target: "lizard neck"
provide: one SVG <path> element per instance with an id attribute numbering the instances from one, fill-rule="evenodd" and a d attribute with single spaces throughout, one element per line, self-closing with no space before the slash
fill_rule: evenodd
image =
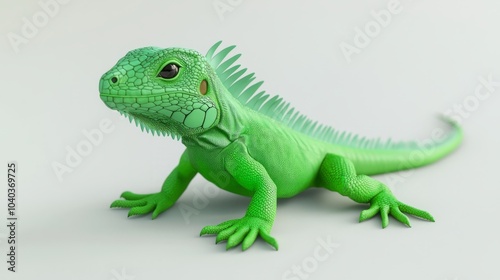
<path id="1" fill-rule="evenodd" d="M 218 124 L 212 128 L 199 134 L 182 137 L 182 142 L 187 148 L 192 147 L 200 147 L 209 150 L 222 148 L 226 147 L 240 137 L 245 128 L 243 120 L 247 118 L 248 114 L 248 108 L 245 107 L 237 100 L 223 87 L 222 92 L 219 96 L 220 114 L 220 120 Z"/>

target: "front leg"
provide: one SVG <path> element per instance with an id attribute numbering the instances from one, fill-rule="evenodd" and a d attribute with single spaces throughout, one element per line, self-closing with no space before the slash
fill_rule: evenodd
<path id="1" fill-rule="evenodd" d="M 217 234 L 216 243 L 227 240 L 226 250 L 241 244 L 244 251 L 251 246 L 259 235 L 277 250 L 278 246 L 277 241 L 270 235 L 270 231 L 273 225 L 276 213 L 277 201 L 277 188 L 262 164 L 251 157 L 243 143 L 239 142 L 235 142 L 227 147 L 223 154 L 224 166 L 227 172 L 236 180 L 238 184 L 247 189 L 253 193 L 250 204 L 244 217 L 239 219 L 230 220 L 214 226 L 207 226 L 202 229 L 200 235 L 209 234 Z"/>
<path id="2" fill-rule="evenodd" d="M 426 212 L 403 203 L 397 200 L 392 193 L 389 188 L 382 183 L 365 175 L 357 175 L 354 166 L 351 161 L 343 157 L 332 154 L 328 154 L 323 161 L 318 175 L 321 183 L 324 187 L 337 192 L 344 196 L 347 196 L 353 200 L 360 203 L 370 203 L 370 208 L 361 212 L 359 219 L 360 222 L 371 218 L 380 212 L 382 220 L 382 227 L 384 228 L 389 224 L 388 216 L 389 214 L 405 225 L 410 226 L 409 220 L 405 213 L 434 222 L 434 218 Z"/>
<path id="3" fill-rule="evenodd" d="M 131 208 L 128 214 L 129 217 L 135 215 L 142 215 L 153 211 L 152 218 L 153 220 L 161 213 L 168 209 L 177 201 L 197 172 L 190 163 L 187 151 L 185 151 L 182 155 L 178 165 L 169 175 L 165 180 L 161 188 L 161 192 L 149 194 L 137 194 L 127 191 L 121 194 L 121 197 L 125 200 L 117 200 L 112 203 L 110 207 L 113 208 Z"/>

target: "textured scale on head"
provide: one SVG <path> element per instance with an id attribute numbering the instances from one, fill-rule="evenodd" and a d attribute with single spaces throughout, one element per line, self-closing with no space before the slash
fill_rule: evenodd
<path id="1" fill-rule="evenodd" d="M 178 48 L 170 48 L 164 49 L 153 47 L 145 47 L 131 51 L 119 60 L 115 66 L 101 77 L 99 86 L 100 96 L 104 103 L 110 108 L 117 111 L 133 120 L 144 129 L 153 133 L 178 137 L 200 133 L 216 125 L 219 118 L 219 106 L 215 92 L 210 85 L 214 82 L 214 73 L 204 56 L 193 50 Z"/>
<path id="2" fill-rule="evenodd" d="M 278 95 L 271 96 L 264 91 L 259 91 L 262 81 L 254 82 L 255 78 L 254 73 L 250 73 L 237 62 L 241 54 L 229 55 L 235 46 L 229 46 L 219 50 L 222 40 L 212 45 L 205 57 L 193 50 L 178 48 L 163 49 L 154 47 L 141 48 L 129 52 L 126 56 L 119 60 L 115 66 L 101 77 L 100 87 L 101 98 L 109 108 L 117 111 L 135 121 L 141 128 L 154 133 L 179 137 L 201 133 L 219 124 L 222 110 L 231 110 L 225 104 L 231 100 L 259 113 L 276 120 L 295 130 L 327 142 L 336 143 L 348 143 L 355 145 L 369 147 L 377 146 L 373 140 L 367 141 L 363 139 L 357 140 L 348 133 L 341 133 L 329 126 L 320 125 L 299 112 Z M 237 112 L 232 111 L 234 119 Z"/>

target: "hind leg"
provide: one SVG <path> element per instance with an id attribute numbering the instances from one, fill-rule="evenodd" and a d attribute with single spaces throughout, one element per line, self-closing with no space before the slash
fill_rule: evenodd
<path id="1" fill-rule="evenodd" d="M 321 185 L 330 190 L 335 191 L 344 196 L 346 196 L 359 203 L 370 203 L 369 209 L 362 211 L 359 218 L 360 222 L 371 218 L 380 212 L 382 220 L 382 227 L 385 228 L 388 224 L 388 218 L 389 214 L 405 225 L 410 226 L 409 220 L 405 213 L 431 221 L 434 221 L 433 217 L 428 213 L 419 209 L 412 207 L 397 200 L 392 193 L 389 188 L 382 183 L 365 175 L 357 175 L 353 163 L 349 160 L 343 157 L 332 154 L 327 154 L 324 159 L 319 170 L 318 179 Z"/>

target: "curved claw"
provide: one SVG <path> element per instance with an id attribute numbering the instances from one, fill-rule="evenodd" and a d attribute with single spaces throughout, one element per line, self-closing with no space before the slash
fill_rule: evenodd
<path id="1" fill-rule="evenodd" d="M 159 214 L 160 214 L 172 206 L 174 202 L 167 196 L 163 193 L 143 194 L 137 194 L 130 192 L 126 191 L 121 194 L 122 199 L 116 200 L 109 206 L 112 208 L 130 208 L 128 213 L 128 217 L 147 214 L 153 211 L 152 218 L 153 219 L 157 218 Z"/>
<path id="2" fill-rule="evenodd" d="M 433 222 L 435 222 L 435 220 L 432 215 L 427 212 L 413 207 L 405 204 L 401 203 L 399 207 L 401 210 L 402 211 L 411 215 Z"/>
<path id="3" fill-rule="evenodd" d="M 278 244 L 275 238 L 274 238 L 267 233 L 265 232 L 261 229 L 259 232 L 261 237 L 269 244 L 275 248 L 275 250 L 278 250 Z"/>
<path id="4" fill-rule="evenodd" d="M 268 221 L 253 217 L 246 217 L 234 220 L 230 220 L 214 226 L 206 226 L 201 230 L 200 235 L 211 234 L 217 234 L 216 239 L 216 244 L 227 240 L 226 251 L 242 243 L 242 251 L 247 250 L 255 242 L 256 238 L 260 235 L 264 241 L 272 246 L 278 251 L 278 244 L 275 238 L 268 233 L 271 226 Z"/>
<path id="5" fill-rule="evenodd" d="M 411 227 L 409 219 L 403 212 L 402 213 L 398 207 L 392 207 L 390 211 L 391 214 L 395 219 L 409 227 Z"/>
<path id="6" fill-rule="evenodd" d="M 434 222 L 434 218 L 427 212 L 408 205 L 396 200 L 392 193 L 388 192 L 381 192 L 371 200 L 371 204 L 369 209 L 362 211 L 359 218 L 360 222 L 364 221 L 373 217 L 378 213 L 380 213 L 383 228 L 387 227 L 389 223 L 389 215 L 392 215 L 395 219 L 409 227 L 411 227 L 409 219 L 405 213 L 430 221 Z"/>

